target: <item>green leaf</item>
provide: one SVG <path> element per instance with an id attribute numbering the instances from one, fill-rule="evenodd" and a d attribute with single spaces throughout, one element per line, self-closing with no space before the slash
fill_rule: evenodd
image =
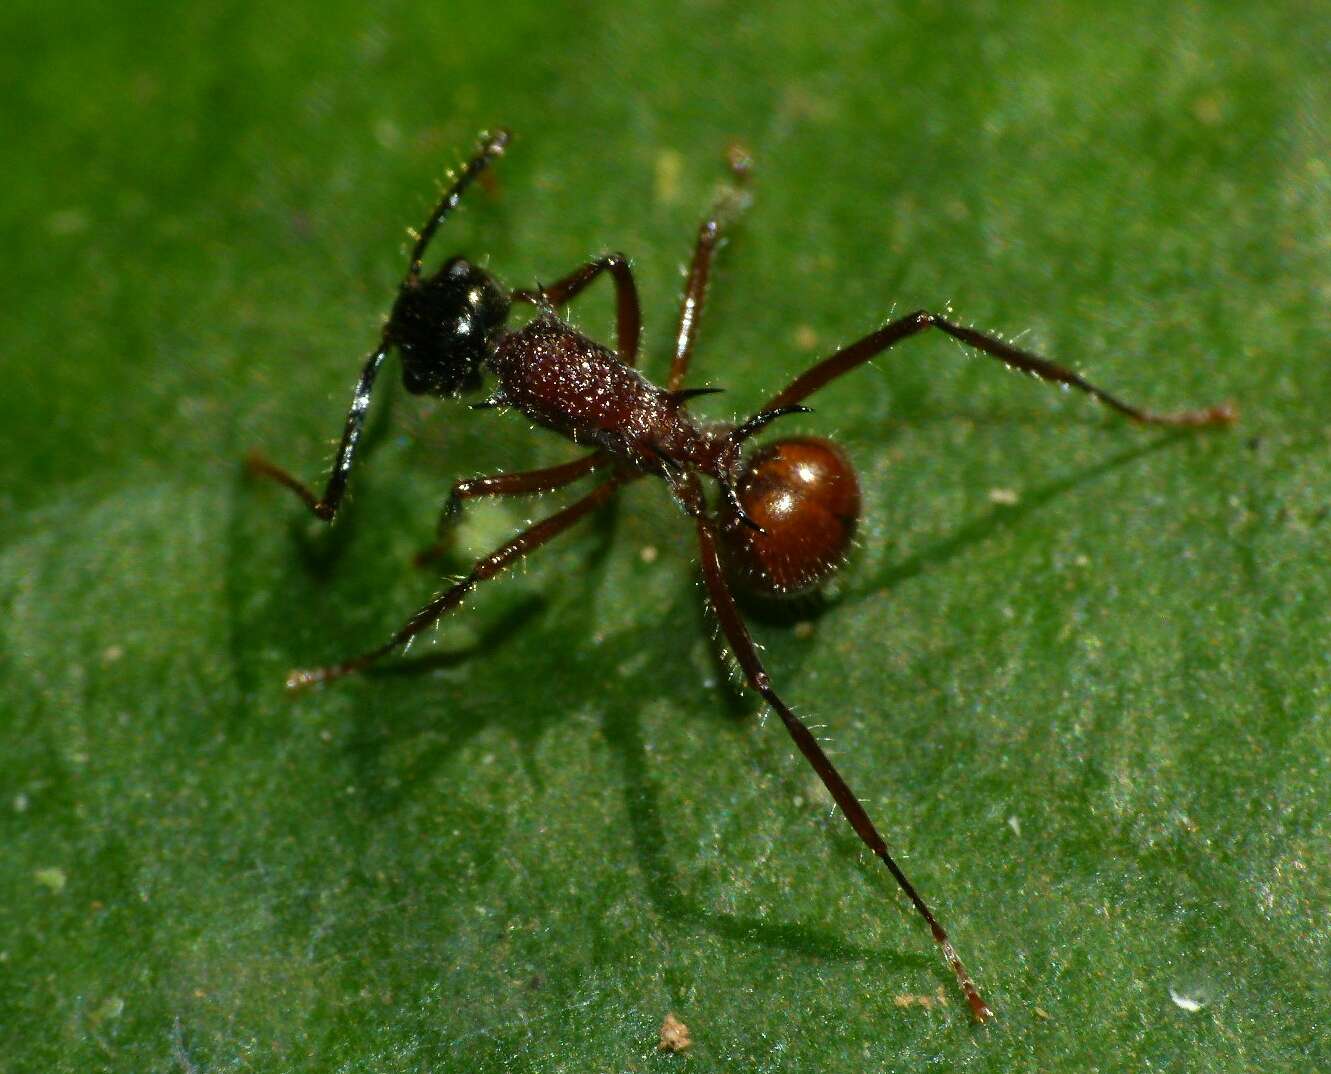
<path id="1" fill-rule="evenodd" d="M 0 15 L 7 139 L 0 415 L 0 1063 L 13 1071 L 1240 1070 L 1314 1069 L 1325 1062 L 1330 879 L 1328 539 L 1331 19 L 1305 5 L 892 5 L 550 4 L 42 5 L 22 0 Z M 755 202 L 718 259 L 692 381 L 728 389 L 693 406 L 718 420 L 745 414 L 819 356 L 910 309 L 948 307 L 1155 409 L 1238 401 L 1240 426 L 1196 435 L 1139 429 L 934 336 L 914 339 L 817 395 L 815 414 L 784 419 L 783 431 L 835 436 L 859 463 L 867 509 L 856 554 L 825 601 L 752 621 L 777 687 L 819 732 L 943 921 L 999 1017 L 977 1029 L 921 922 L 830 805 L 779 726 L 727 683 L 696 584 L 690 527 L 657 481 L 633 485 L 611 510 L 477 594 L 406 660 L 292 697 L 283 676 L 377 645 L 441 583 L 411 566 L 454 479 L 565 461 L 575 449 L 517 418 L 383 391 L 350 507 L 328 531 L 277 486 L 246 480 L 240 460 L 253 447 L 315 480 L 403 266 L 406 225 L 420 223 L 442 175 L 496 122 L 517 132 L 490 194 L 477 190 L 439 237 L 517 286 L 549 280 L 609 248 L 630 253 L 645 301 L 645 368 L 659 378 L 670 355 L 682 265 L 735 137 L 756 155 Z M 446 574 L 562 501 L 554 497 L 470 507 Z M 610 288 L 599 283 L 574 310 L 585 332 L 611 338 Z M 688 1052 L 658 1053 L 658 1029 L 671 1011 L 691 1030 Z"/>

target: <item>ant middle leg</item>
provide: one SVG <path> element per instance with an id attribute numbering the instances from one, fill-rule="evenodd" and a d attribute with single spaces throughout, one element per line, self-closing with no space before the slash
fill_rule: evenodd
<path id="1" fill-rule="evenodd" d="M 289 673 L 285 683 L 290 690 L 339 678 L 364 669 L 407 644 L 421 632 L 458 606 L 471 590 L 563 532 L 607 502 L 620 486 L 637 475 L 628 472 L 614 475 L 574 503 L 524 530 L 494 551 L 477 561 L 468 575 L 422 607 L 383 645 L 340 663 L 313 669 L 296 669 Z"/>
<path id="2" fill-rule="evenodd" d="M 601 452 L 595 452 L 581 458 L 556 466 L 523 472 L 501 474 L 468 479 L 455 483 L 439 517 L 435 544 L 414 556 L 415 566 L 425 566 L 438 558 L 449 548 L 444 536 L 447 529 L 459 516 L 464 501 L 477 498 L 535 494 L 553 491 L 568 485 L 609 462 L 609 457 Z"/>
<path id="3" fill-rule="evenodd" d="M 1182 427 L 1200 427 L 1230 424 L 1237 420 L 1237 409 L 1231 402 L 1200 409 L 1161 413 L 1145 410 L 1125 402 L 1089 382 L 1073 371 L 995 337 L 955 323 L 939 315 L 920 310 L 889 323 L 812 366 L 764 404 L 763 410 L 776 409 L 798 403 L 833 380 L 857 368 L 901 341 L 929 328 L 935 328 L 1005 364 L 1046 381 L 1075 388 L 1138 423 Z"/>
<path id="4" fill-rule="evenodd" d="M 639 348 L 641 325 L 641 308 L 635 281 L 628 261 L 622 253 L 611 253 L 586 264 L 551 285 L 514 291 L 511 296 L 513 301 L 519 301 L 540 307 L 544 305 L 561 306 L 571 301 L 604 272 L 610 272 L 615 286 L 616 304 L 617 353 L 624 363 L 631 366 L 636 365 Z"/>

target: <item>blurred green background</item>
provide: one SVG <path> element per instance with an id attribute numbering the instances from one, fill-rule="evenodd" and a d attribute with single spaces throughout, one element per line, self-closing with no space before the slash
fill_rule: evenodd
<path id="1" fill-rule="evenodd" d="M 1331 304 L 1331 11 L 1305 4 L 1011 4 L 409 3 L 49 5 L 13 0 L 0 17 L 6 155 L 0 341 L 0 1066 L 15 1071 L 1285 1070 L 1326 1063 L 1331 688 L 1326 643 Z M 724 419 L 747 410 L 820 355 L 912 307 L 953 305 L 958 319 L 1009 334 L 1149 407 L 1239 401 L 1242 425 L 1202 436 L 1139 429 L 933 337 L 917 339 L 817 396 L 817 413 L 784 426 L 839 438 L 861 467 L 867 511 L 860 550 L 826 602 L 754 624 L 779 687 L 822 733 L 974 971 L 1000 1019 L 975 1028 L 920 922 L 822 796 L 780 729 L 728 685 L 701 608 L 688 528 L 657 482 L 633 486 L 615 508 L 481 593 L 404 662 L 292 698 L 283 674 L 376 644 L 439 584 L 410 565 L 455 477 L 564 461 L 572 447 L 520 421 L 384 391 L 351 507 L 330 532 L 307 521 L 293 498 L 244 478 L 239 459 L 256 445 L 311 479 L 318 476 L 436 180 L 495 122 L 517 131 L 494 193 L 475 192 L 439 247 L 482 257 L 513 286 L 552 278 L 607 248 L 632 255 L 645 302 L 647 369 L 663 371 L 693 229 L 721 177 L 721 148 L 739 136 L 757 155 L 756 202 L 718 263 L 694 379 L 729 389 L 697 409 Z M 449 573 L 558 500 L 481 505 L 466 517 Z M 599 284 L 574 310 L 580 327 L 610 338 L 610 290 Z M 696 1042 L 676 1057 L 656 1052 L 658 1026 L 673 1010 Z"/>

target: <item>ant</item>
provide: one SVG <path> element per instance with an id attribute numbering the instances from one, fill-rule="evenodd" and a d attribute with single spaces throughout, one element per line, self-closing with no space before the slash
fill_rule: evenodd
<path id="1" fill-rule="evenodd" d="M 778 716 L 863 843 L 881 860 L 928 926 L 978 1022 L 994 1016 L 937 919 L 899 867 L 866 810 L 808 728 L 777 693 L 737 606 L 732 584 L 758 596 L 788 598 L 815 590 L 843 563 L 860 514 L 859 486 L 853 466 L 836 443 L 816 437 L 784 438 L 746 454 L 746 443 L 771 422 L 809 409 L 801 403 L 816 391 L 915 334 L 934 328 L 1017 370 L 1081 391 L 1138 424 L 1195 428 L 1231 424 L 1238 416 L 1232 404 L 1172 413 L 1153 413 L 1124 402 L 1062 366 L 924 309 L 894 320 L 807 368 L 739 426 L 697 420 L 688 411 L 690 399 L 719 389 L 683 387 L 696 340 L 712 261 L 724 229 L 747 203 L 746 184 L 752 161 L 736 146 L 728 156 L 734 183 L 700 225 L 684 288 L 673 359 L 663 387 L 637 371 L 641 315 L 635 281 L 626 257 L 616 252 L 591 261 L 549 286 L 507 292 L 488 271 L 461 256 L 449 257 L 433 275 L 422 275 L 423 258 L 436 232 L 472 183 L 507 146 L 511 135 L 503 129 L 482 136 L 478 149 L 448 188 L 418 235 L 390 314 L 356 386 L 331 474 L 321 497 L 283 469 L 252 453 L 249 468 L 291 489 L 324 522 L 334 519 L 344 496 L 377 374 L 390 350 L 398 350 L 407 391 L 450 398 L 480 387 L 483 373 L 493 374 L 498 386 L 477 408 L 508 408 L 593 450 L 574 461 L 538 470 L 473 478 L 455 483 L 440 519 L 440 535 L 469 498 L 547 493 L 600 470 L 605 478 L 583 497 L 531 526 L 476 563 L 468 575 L 423 606 L 383 645 L 338 664 L 290 672 L 287 687 L 298 688 L 356 673 L 401 648 L 460 603 L 467 593 L 596 511 L 624 485 L 648 475 L 661 478 L 696 530 L 701 570 L 714 613 L 746 679 Z M 555 312 L 606 272 L 615 285 L 617 336 L 613 351 L 578 332 Z M 505 325 L 515 302 L 535 306 L 535 317 L 515 331 Z M 710 507 L 703 479 L 714 481 L 719 493 Z M 441 550 L 438 544 L 419 558 L 427 561 Z"/>

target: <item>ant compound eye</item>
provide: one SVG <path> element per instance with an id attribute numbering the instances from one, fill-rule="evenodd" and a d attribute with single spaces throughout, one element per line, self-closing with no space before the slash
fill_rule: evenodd
<path id="1" fill-rule="evenodd" d="M 860 493 L 853 465 L 839 447 L 820 438 L 796 438 L 777 441 L 752 454 L 737 487 L 738 500 L 751 523 L 744 521 L 731 505 L 725 508 L 722 518 L 726 564 L 733 578 L 755 594 L 772 597 L 794 597 L 808 592 L 826 580 L 843 562 L 849 550 L 860 511 Z"/>

